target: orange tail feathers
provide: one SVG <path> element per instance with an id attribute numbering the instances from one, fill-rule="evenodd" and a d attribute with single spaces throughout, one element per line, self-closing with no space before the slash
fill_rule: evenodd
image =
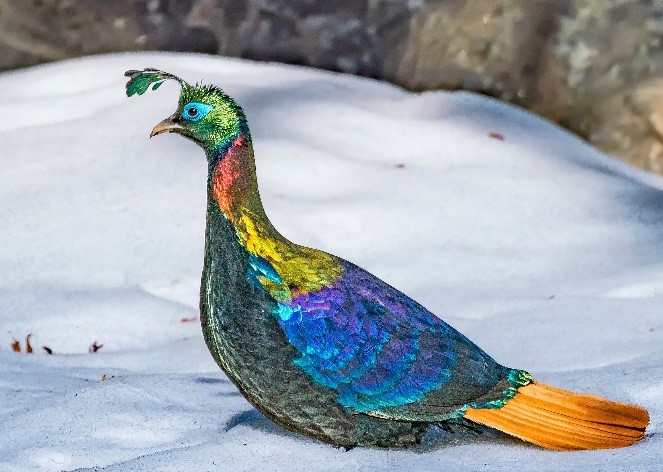
<path id="1" fill-rule="evenodd" d="M 536 382 L 520 387 L 512 399 L 508 400 L 503 407 L 496 409 L 480 409 L 470 408 L 466 410 L 464 417 L 472 421 L 498 429 L 506 433 L 548 449 L 559 450 L 602 449 L 617 448 L 632 445 L 644 437 L 645 428 L 649 423 L 649 413 L 644 409 L 636 405 L 614 402 L 598 396 L 574 393 Z"/>

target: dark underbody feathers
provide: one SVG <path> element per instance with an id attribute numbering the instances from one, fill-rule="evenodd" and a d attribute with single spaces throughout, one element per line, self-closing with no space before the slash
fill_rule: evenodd
<path id="1" fill-rule="evenodd" d="M 240 390 L 263 414 L 284 428 L 309 435 L 326 442 L 345 447 L 362 446 L 403 447 L 418 443 L 432 424 L 456 418 L 455 411 L 469 400 L 487 401 L 502 397 L 502 391 L 508 386 L 505 380 L 508 370 L 498 365 L 487 356 L 480 358 L 473 354 L 475 346 L 462 344 L 469 352 L 460 354 L 461 361 L 457 369 L 481 369 L 490 372 L 492 385 L 476 386 L 460 381 L 451 383 L 443 395 L 431 394 L 425 401 L 401 407 L 386 408 L 383 414 L 401 419 L 392 419 L 361 413 L 351 413 L 338 403 L 338 392 L 318 384 L 292 362 L 301 355 L 289 342 L 274 316 L 275 302 L 265 291 L 247 282 L 245 274 L 251 269 L 244 248 L 235 241 L 233 228 L 212 199 L 208 204 L 205 261 L 201 287 L 201 319 L 206 342 L 214 358 Z"/>

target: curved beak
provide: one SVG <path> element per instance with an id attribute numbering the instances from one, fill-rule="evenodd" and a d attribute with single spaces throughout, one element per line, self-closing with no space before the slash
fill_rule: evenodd
<path id="1" fill-rule="evenodd" d="M 171 116 L 157 124 L 152 130 L 150 134 L 150 138 L 151 138 L 159 134 L 173 132 L 178 132 L 184 128 L 174 121 L 175 116 Z"/>

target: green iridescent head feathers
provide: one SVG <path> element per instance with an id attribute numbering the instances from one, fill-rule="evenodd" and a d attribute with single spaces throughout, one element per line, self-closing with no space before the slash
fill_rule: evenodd
<path id="1" fill-rule="evenodd" d="M 165 80 L 173 80 L 178 82 L 182 88 L 177 109 L 173 115 L 159 124 L 152 132 L 152 136 L 166 132 L 174 132 L 196 142 L 205 149 L 209 157 L 217 157 L 225 152 L 241 134 L 244 142 L 248 142 L 250 138 L 247 121 L 243 110 L 234 100 L 219 88 L 213 85 L 190 84 L 175 75 L 152 68 L 147 68 L 141 71 L 137 70 L 130 70 L 123 74 L 129 78 L 126 87 L 126 94 L 130 97 L 136 94 L 142 95 L 150 88 L 155 91 Z"/>

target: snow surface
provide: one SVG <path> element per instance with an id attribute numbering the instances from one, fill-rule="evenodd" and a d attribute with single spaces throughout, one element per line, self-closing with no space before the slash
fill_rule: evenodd
<path id="1" fill-rule="evenodd" d="M 0 75 L 0 471 L 82 469 L 184 471 L 263 471 L 662 470 L 663 443 L 663 179 L 636 171 L 602 154 L 556 126 L 509 105 L 468 93 L 409 94 L 384 83 L 307 69 L 194 55 L 130 54 L 69 61 Z M 176 135 L 146 139 L 153 125 L 174 111 L 179 90 L 174 82 L 132 100 L 124 97 L 124 70 L 150 66 L 175 72 L 191 82 L 202 79 L 222 86 L 245 107 L 253 134 L 263 200 L 276 226 L 292 240 L 329 251 L 359 264 L 409 294 L 470 337 L 503 364 L 528 370 L 544 382 L 646 406 L 652 419 L 645 441 L 623 450 L 563 453 L 548 452 L 492 431 L 479 436 L 439 433 L 428 446 L 412 451 L 357 449 L 347 452 L 283 431 L 258 414 L 218 369 L 204 346 L 198 322 L 180 322 L 197 316 L 199 274 L 202 266 L 206 164 L 200 149 Z M 11 343 L 31 333 L 35 354 L 13 353 Z M 95 341 L 104 346 L 92 355 L 87 348 Z M 56 355 L 47 356 L 40 346 L 49 346 Z"/>

